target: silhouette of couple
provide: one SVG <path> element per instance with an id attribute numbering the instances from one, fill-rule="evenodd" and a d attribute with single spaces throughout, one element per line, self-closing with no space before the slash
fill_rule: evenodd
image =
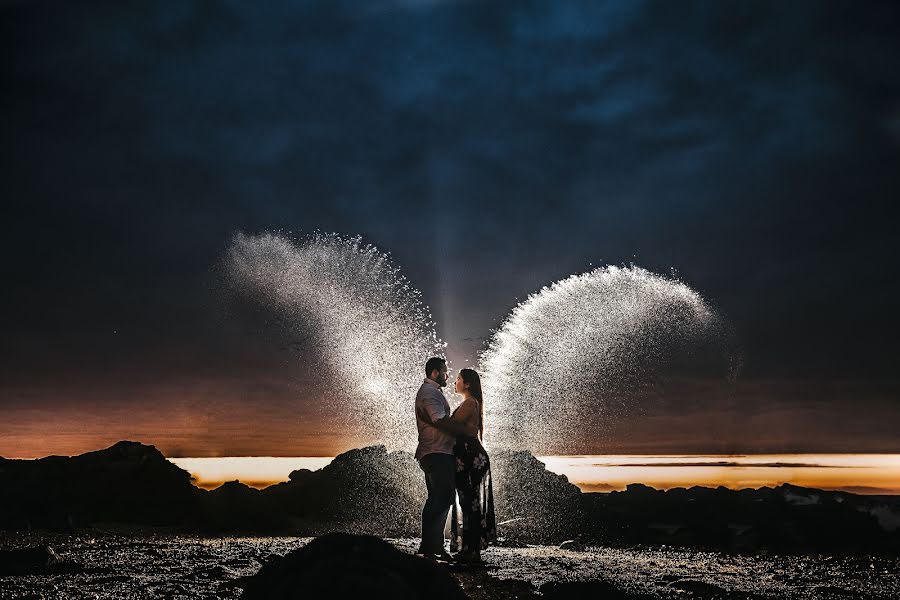
<path id="1" fill-rule="evenodd" d="M 434 357 L 425 362 L 426 377 L 416 396 L 415 411 L 418 430 L 418 444 L 415 456 L 425 476 L 428 496 L 422 511 L 422 539 L 418 553 L 432 559 L 452 560 L 458 563 L 481 563 L 481 550 L 496 540 L 496 531 L 489 458 L 482 444 L 484 407 L 480 378 L 477 372 L 467 368 L 460 371 L 455 383 L 455 392 L 463 398 L 462 403 L 452 412 L 442 389 L 447 384 L 448 370 L 445 359 Z M 444 549 L 444 529 L 451 506 L 453 510 L 450 549 L 459 552 L 452 558 Z M 457 493 L 462 514 L 462 531 L 460 536 L 456 502 Z"/>

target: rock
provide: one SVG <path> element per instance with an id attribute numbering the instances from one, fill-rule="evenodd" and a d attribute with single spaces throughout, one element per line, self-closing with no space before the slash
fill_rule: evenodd
<path id="1" fill-rule="evenodd" d="M 582 552 L 586 550 L 585 545 L 581 541 L 575 540 L 566 540 L 558 546 L 559 549 L 573 551 Z"/>
<path id="2" fill-rule="evenodd" d="M 420 515 L 426 492 L 421 470 L 411 454 L 403 451 L 388 452 L 383 445 L 344 452 L 321 470 L 313 472 L 295 471 L 290 481 L 267 488 L 261 492 L 271 511 L 302 519 L 304 524 L 321 532 L 335 530 L 374 534 L 386 537 L 414 537 L 420 535 Z M 500 451 L 491 454 L 493 482 L 499 535 L 519 543 L 557 543 L 575 536 L 585 522 L 581 509 L 580 491 L 563 476 L 552 473 L 530 453 Z"/>
<path id="3" fill-rule="evenodd" d="M 245 600 L 298 597 L 339 599 L 348 598 L 391 598 L 397 600 L 464 600 L 466 597 L 453 577 L 443 568 L 425 559 L 401 552 L 388 543 L 376 537 L 338 533 L 332 533 L 315 539 L 305 546 L 263 566 L 257 575 L 245 581 L 241 598 Z"/>
<path id="4" fill-rule="evenodd" d="M 38 546 L 34 547 L 8 550 L 0 550 L 0 576 L 33 575 L 68 573 L 76 572 L 82 569 L 78 563 L 65 561 L 49 546 Z"/>
<path id="5" fill-rule="evenodd" d="M 393 537 L 419 536 L 420 516 L 426 493 L 421 471 L 413 456 L 406 452 L 387 452 L 383 446 L 374 446 L 345 452 L 321 470 L 262 491 L 284 510 L 319 523 L 335 522 L 337 529 Z M 543 464 L 528 452 L 497 451 L 491 453 L 493 483 L 499 535 L 528 543 L 557 543 L 574 536 L 584 521 L 580 508 L 580 491 L 563 476 L 548 471 Z"/>
<path id="6" fill-rule="evenodd" d="M 200 494 L 199 500 L 202 510 L 198 519 L 198 527 L 205 532 L 239 532 L 274 533 L 288 529 L 289 521 L 285 515 L 271 509 L 260 491 L 238 481 L 229 481 L 211 491 Z"/>
<path id="7" fill-rule="evenodd" d="M 0 529 L 21 529 L 40 528 L 67 530 L 100 522 L 107 523 L 115 522 L 148 525 L 179 525 L 189 523 L 196 510 L 197 489 L 191 484 L 190 474 L 167 460 L 155 447 L 123 440 L 106 449 L 71 457 L 52 456 L 35 460 L 2 460 L 0 468 Z"/>
<path id="8" fill-rule="evenodd" d="M 626 488 L 626 492 L 630 494 L 637 495 L 652 495 L 658 493 L 659 491 L 653 488 L 643 484 L 635 483 L 627 484 Z"/>
<path id="9" fill-rule="evenodd" d="M 641 600 L 648 597 L 637 595 L 632 595 L 619 589 L 611 583 L 603 581 L 584 581 L 580 582 L 553 582 L 542 585 L 539 589 L 545 600 Z"/>
<path id="10" fill-rule="evenodd" d="M 289 475 L 289 480 L 294 483 L 301 483 L 308 479 L 314 472 L 308 469 L 300 469 L 292 471 Z"/>
<path id="11" fill-rule="evenodd" d="M 582 493 L 566 477 L 547 470 L 544 464 L 527 451 L 499 451 L 491 453 L 491 461 L 498 526 L 498 535 L 533 544 L 557 544 L 574 537 L 585 528 L 587 520 L 583 511 Z"/>
<path id="12" fill-rule="evenodd" d="M 744 553 L 775 552 L 877 552 L 896 553 L 900 548 L 900 535 L 885 530 L 870 509 L 882 500 L 844 493 L 807 489 L 785 484 L 776 488 L 732 490 L 723 487 L 715 488 L 694 487 L 661 491 L 633 483 L 623 492 L 582 494 L 582 503 L 590 521 L 579 537 L 590 543 L 622 545 L 643 544 L 710 549 Z"/>
<path id="13" fill-rule="evenodd" d="M 723 599 L 729 597 L 729 592 L 721 587 L 701 581 L 695 580 L 678 580 L 671 583 L 669 587 L 689 592 L 696 598 L 711 599 Z"/>
<path id="14" fill-rule="evenodd" d="M 404 452 L 388 452 L 384 446 L 373 446 L 344 452 L 321 470 L 301 475 L 302 471 L 295 471 L 292 480 L 263 489 L 262 496 L 271 510 L 300 520 L 305 533 L 325 533 L 331 531 L 349 531 L 391 537 L 406 537 L 419 535 L 421 509 L 425 499 L 425 486 L 418 465 L 411 454 Z"/>
<path id="15" fill-rule="evenodd" d="M 230 590 L 236 588 L 244 589 L 249 581 L 253 580 L 253 576 L 241 576 L 233 579 L 222 582 L 219 586 L 219 590 Z"/>
<path id="16" fill-rule="evenodd" d="M 194 579 L 217 580 L 215 581 L 229 580 L 235 578 L 237 574 L 232 570 L 226 567 L 219 565 L 209 565 L 194 571 L 187 576 L 190 578 Z"/>

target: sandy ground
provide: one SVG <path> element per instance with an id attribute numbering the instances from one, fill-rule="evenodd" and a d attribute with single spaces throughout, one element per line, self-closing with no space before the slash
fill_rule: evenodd
<path id="1" fill-rule="evenodd" d="M 801 599 L 900 598 L 900 559 L 880 557 L 776 556 L 741 556 L 676 549 L 637 549 L 589 548 L 573 550 L 552 547 L 490 548 L 484 555 L 488 568 L 482 572 L 453 571 L 471 598 L 536 598 L 540 586 L 551 582 L 605 580 L 626 592 L 658 598 L 793 598 Z M 239 598 L 242 578 L 253 575 L 265 561 L 305 544 L 310 538 L 282 537 L 206 537 L 163 534 L 123 535 L 97 533 L 72 535 L 0 535 L 0 549 L 50 544 L 62 558 L 78 562 L 86 568 L 82 573 L 0 578 L 0 598 Z M 390 540 L 399 548 L 412 553 L 418 539 Z"/>

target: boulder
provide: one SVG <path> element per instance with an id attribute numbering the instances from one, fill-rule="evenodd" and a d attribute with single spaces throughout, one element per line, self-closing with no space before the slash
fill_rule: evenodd
<path id="1" fill-rule="evenodd" d="M 582 492 L 563 475 L 556 474 L 546 469 L 544 464 L 527 451 L 497 451 L 491 453 L 491 466 L 499 535 L 523 542 L 537 544 L 557 544 L 578 536 L 585 526 L 586 520 L 582 505 Z"/>
<path id="2" fill-rule="evenodd" d="M 390 598 L 394 600 L 464 600 L 466 596 L 454 578 L 443 568 L 425 559 L 404 553 L 377 537 L 339 533 L 332 533 L 315 539 L 305 546 L 264 565 L 257 574 L 244 582 L 243 600 L 254 600 L 274 598 L 329 598 L 334 600 L 355 598 Z"/>
<path id="3" fill-rule="evenodd" d="M 335 530 L 374 534 L 386 537 L 414 536 L 419 534 L 421 509 L 426 495 L 424 481 L 417 463 L 410 453 L 400 451 L 388 452 L 383 445 L 351 450 L 338 456 L 324 468 L 314 472 L 293 471 L 290 481 L 275 485 L 262 490 L 262 495 L 270 509 L 299 519 L 303 526 L 318 532 L 325 532 Z"/>
<path id="4" fill-rule="evenodd" d="M 28 575 L 37 575 L 78 572 L 82 566 L 73 562 L 65 561 L 49 546 L 38 546 L 34 547 L 6 550 L 0 550 L 0 577 Z"/>

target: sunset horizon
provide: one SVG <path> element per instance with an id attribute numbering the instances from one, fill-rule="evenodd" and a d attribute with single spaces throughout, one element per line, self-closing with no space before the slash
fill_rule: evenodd
<path id="1" fill-rule="evenodd" d="M 583 492 L 624 491 L 629 484 L 640 484 L 660 490 L 695 487 L 724 487 L 736 490 L 775 487 L 785 483 L 801 487 L 868 495 L 900 494 L 900 454 L 804 454 L 716 455 L 614 455 L 536 456 L 554 473 L 564 475 Z M 295 469 L 317 470 L 327 465 L 333 457 L 231 457 L 209 458 L 183 457 L 168 460 L 192 474 L 196 486 L 206 489 L 214 489 L 227 482 L 236 481 L 260 489 L 288 481 L 288 474 Z M 671 464 L 660 465 L 630 464 L 643 459 L 655 459 L 663 462 L 676 459 L 689 463 L 685 465 Z M 601 459 L 602 465 L 583 465 Z M 830 459 L 839 464 L 829 464 Z"/>
<path id="2" fill-rule="evenodd" d="M 900 494 L 900 454 L 870 453 L 795 453 L 667 454 L 650 453 L 646 454 L 542 455 L 536 457 L 552 472 L 565 476 L 583 492 L 624 491 L 629 484 L 640 484 L 660 490 L 695 487 L 723 487 L 734 490 L 753 489 L 789 484 L 802 487 L 867 495 Z M 234 480 L 258 489 L 289 481 L 288 475 L 295 470 L 306 469 L 316 471 L 329 465 L 336 456 L 258 456 L 178 457 L 168 456 L 163 453 L 167 460 L 191 474 L 193 485 L 209 491 Z M 6 457 L 13 460 L 38 460 L 47 456 L 27 457 Z"/>

